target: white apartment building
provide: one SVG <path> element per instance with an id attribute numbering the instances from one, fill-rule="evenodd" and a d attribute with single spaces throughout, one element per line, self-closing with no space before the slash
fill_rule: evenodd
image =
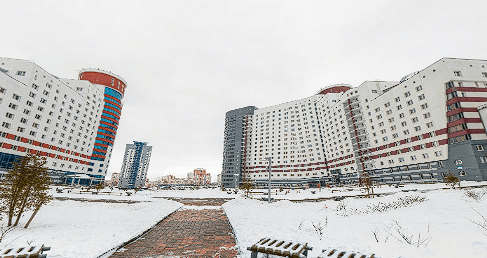
<path id="1" fill-rule="evenodd" d="M 126 145 L 125 153 L 120 175 L 118 187 L 122 189 L 129 189 L 140 188 L 145 186 L 146 179 L 152 151 L 152 146 L 148 146 L 148 142 L 140 142 L 134 141 L 134 143 Z"/>
<path id="2" fill-rule="evenodd" d="M 75 183 L 94 184 L 103 181 L 107 172 L 121 108 L 121 99 L 127 83 L 118 76 L 105 71 L 89 69 L 80 71 L 80 77 L 89 73 L 98 79 L 108 78 L 118 83 L 118 89 L 113 89 L 102 80 L 96 84 L 84 79 L 80 80 L 61 79 L 47 72 L 39 66 L 30 61 L 7 58 L 0 58 L 0 171 L 4 173 L 11 168 L 14 161 L 27 153 L 38 154 L 47 158 L 47 165 L 52 178 L 59 183 L 71 183 L 76 174 L 86 174 L 90 179 Z M 118 103 L 111 104 L 114 100 L 109 100 L 116 93 Z"/>
<path id="3" fill-rule="evenodd" d="M 422 70 L 408 75 L 398 81 L 367 81 L 355 88 L 345 85 L 334 85 L 322 90 L 315 95 L 307 98 L 255 110 L 253 114 L 244 116 L 248 122 L 244 127 L 245 157 L 244 179 L 250 179 L 259 184 L 267 184 L 268 173 L 267 164 L 262 158 L 272 157 L 272 181 L 278 185 L 327 184 L 355 184 L 367 173 L 374 181 L 384 183 L 411 182 L 439 182 L 450 172 L 462 180 L 487 180 L 487 136 L 485 130 L 487 114 L 487 61 L 449 58 L 444 58 Z"/>

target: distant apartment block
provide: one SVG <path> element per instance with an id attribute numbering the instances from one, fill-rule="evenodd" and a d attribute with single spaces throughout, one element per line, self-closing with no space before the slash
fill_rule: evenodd
<path id="1" fill-rule="evenodd" d="M 120 174 L 119 183 L 119 188 L 124 189 L 131 189 L 144 187 L 146 183 L 147 173 L 151 156 L 152 146 L 148 146 L 148 142 L 140 142 L 134 141 L 134 144 L 127 144 L 126 146 L 124 158 Z"/>
<path id="2" fill-rule="evenodd" d="M 104 181 L 109 163 L 119 123 L 122 107 L 122 100 L 127 84 L 121 77 L 110 72 L 97 69 L 84 69 L 80 71 L 78 80 L 60 78 L 51 74 L 36 64 L 30 61 L 0 57 L 0 174 L 5 174 L 15 161 L 28 153 L 40 155 L 47 158 L 47 166 L 53 182 L 71 184 L 76 177 L 76 183 L 85 184 L 97 184 Z"/>
<path id="3" fill-rule="evenodd" d="M 207 185 L 211 184 L 211 177 L 210 173 L 207 173 L 205 168 L 197 168 L 193 170 L 194 171 L 187 174 L 188 178 L 192 184 L 197 185 Z"/>
<path id="4" fill-rule="evenodd" d="M 443 58 L 424 69 L 410 74 L 398 81 L 367 81 L 355 88 L 348 85 L 334 85 L 320 90 L 313 96 L 264 108 L 245 108 L 228 111 L 225 125 L 222 184 L 232 187 L 233 174 L 242 175 L 239 181 L 249 179 L 260 185 L 267 185 L 267 162 L 261 158 L 272 157 L 272 180 L 274 184 L 284 186 L 302 185 L 355 184 L 368 175 L 375 181 L 386 184 L 416 182 L 441 182 L 450 172 L 462 180 L 487 180 L 487 137 L 485 129 L 487 121 L 487 60 Z"/>

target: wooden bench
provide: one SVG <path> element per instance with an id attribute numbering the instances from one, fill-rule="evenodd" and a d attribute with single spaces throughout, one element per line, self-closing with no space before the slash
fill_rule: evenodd
<path id="1" fill-rule="evenodd" d="M 268 238 L 263 238 L 255 244 L 247 248 L 248 250 L 252 251 L 251 258 L 257 258 L 257 253 L 262 253 L 280 256 L 283 257 L 298 258 L 302 258 L 307 257 L 308 251 L 313 249 L 307 245 L 307 243 L 303 244 L 295 242 L 289 241 L 280 240 Z"/>
<path id="2" fill-rule="evenodd" d="M 380 258 L 374 255 L 376 254 L 363 254 L 358 252 L 344 251 L 340 251 L 336 249 L 330 248 L 326 249 L 323 249 L 322 252 L 317 258 L 346 258 L 350 257 L 359 258 Z"/>
<path id="3" fill-rule="evenodd" d="M 15 248 L 4 248 L 0 249 L 0 258 L 27 258 L 25 257 L 34 258 L 43 258 L 47 257 L 47 254 L 43 254 L 44 251 L 46 251 L 50 250 L 50 247 L 46 247 L 43 245 L 38 245 L 36 246 L 31 246 Z"/>

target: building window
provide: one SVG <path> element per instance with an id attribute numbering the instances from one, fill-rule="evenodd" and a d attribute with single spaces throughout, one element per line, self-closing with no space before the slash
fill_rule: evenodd
<path id="1" fill-rule="evenodd" d="M 480 162 L 482 163 L 486 163 L 487 161 L 487 157 L 482 156 L 481 158 L 480 156 Z"/>
<path id="2" fill-rule="evenodd" d="M 424 109 L 428 108 L 428 104 L 426 103 L 425 103 L 421 105 L 421 108 Z"/>
<path id="3" fill-rule="evenodd" d="M 457 76 L 462 76 L 461 71 L 453 71 L 454 75 Z"/>
<path id="4" fill-rule="evenodd" d="M 487 72 L 482 72 L 483 77 L 487 78 Z"/>
<path id="5" fill-rule="evenodd" d="M 414 101 L 411 100 L 407 101 L 408 106 L 409 105 L 412 105 L 414 103 L 412 102 Z"/>
<path id="6" fill-rule="evenodd" d="M 424 114 L 424 118 L 429 118 L 430 117 L 430 113 L 429 112 Z"/>
<path id="7" fill-rule="evenodd" d="M 9 128 L 10 128 L 10 123 L 4 122 L 2 123 L 2 127 Z"/>
<path id="8" fill-rule="evenodd" d="M 420 85 L 416 87 L 417 92 L 418 91 L 422 90 L 422 86 Z"/>
<path id="9" fill-rule="evenodd" d="M 484 151 L 484 149 L 483 145 L 475 145 L 477 151 Z"/>
<path id="10" fill-rule="evenodd" d="M 416 112 L 415 108 L 414 108 L 410 110 L 410 114 L 416 113 Z"/>
<path id="11" fill-rule="evenodd" d="M 425 99 L 425 95 L 423 94 L 422 94 L 418 96 L 419 100 L 424 100 Z"/>
<path id="12" fill-rule="evenodd" d="M 16 75 L 23 76 L 25 76 L 26 72 L 27 71 L 17 71 Z"/>
<path id="13" fill-rule="evenodd" d="M 414 126 L 415 131 L 420 131 L 421 129 L 421 127 L 420 126 L 416 126 L 415 128 Z"/>

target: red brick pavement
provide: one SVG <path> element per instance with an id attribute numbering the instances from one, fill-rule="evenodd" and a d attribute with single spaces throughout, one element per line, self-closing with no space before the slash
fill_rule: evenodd
<path id="1" fill-rule="evenodd" d="M 213 257 L 218 258 L 237 257 L 236 243 L 227 217 L 222 209 L 205 209 L 199 210 L 183 209 L 172 214 L 140 238 L 123 248 L 124 251 L 118 251 L 109 257 L 112 258 L 150 258 L 183 257 Z"/>

